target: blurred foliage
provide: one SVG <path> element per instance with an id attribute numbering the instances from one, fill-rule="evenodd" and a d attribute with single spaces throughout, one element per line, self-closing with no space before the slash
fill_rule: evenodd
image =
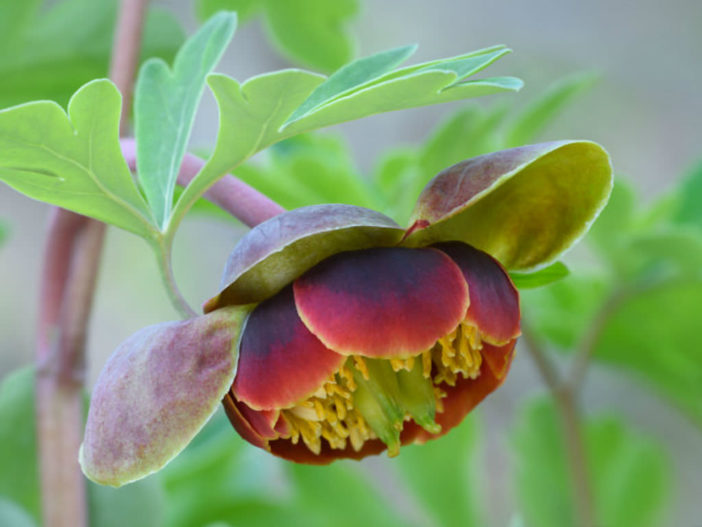
<path id="1" fill-rule="evenodd" d="M 9 230 L 7 223 L 1 220 L 0 221 L 0 247 L 5 242 L 8 236 Z"/>
<path id="2" fill-rule="evenodd" d="M 51 99 L 65 106 L 71 95 L 83 84 L 93 79 L 106 76 L 108 72 L 116 14 L 117 0 L 64 0 L 57 2 L 43 2 L 39 0 L 0 0 L 0 79 L 0 108 L 34 100 Z M 168 11 L 150 8 L 147 18 L 140 59 L 156 56 L 170 62 L 183 39 L 183 32 L 174 17 Z"/>
<path id="3" fill-rule="evenodd" d="M 40 525 L 41 515 L 35 416 L 35 374 L 33 368 L 24 368 L 7 375 L 0 384 L 0 443 L 3 447 L 0 452 L 0 520 L 3 514 L 17 514 L 17 508 Z M 153 527 L 162 524 L 166 509 L 161 483 L 155 478 L 149 478 L 118 489 L 101 486 L 88 482 L 88 500 L 90 525 L 94 527 L 114 527 L 128 525 L 132 527 Z M 16 506 L 11 511 L 6 513 L 1 505 L 7 499 Z M 0 522 L 0 526 L 16 524 Z"/>
<path id="4" fill-rule="evenodd" d="M 347 30 L 350 21 L 357 15 L 359 9 L 358 0 L 287 0 L 283 2 L 276 0 L 197 0 L 196 8 L 199 18 L 204 21 L 220 10 L 237 11 L 242 22 L 254 17 L 260 13 L 264 18 L 269 36 L 280 52 L 293 60 L 325 72 L 333 71 L 349 61 L 353 55 L 352 37 Z"/>
<path id="5" fill-rule="evenodd" d="M 484 502 L 487 475 L 481 463 L 480 427 L 473 416 L 445 437 L 422 446 L 408 446 L 396 460 L 371 464 L 339 462 L 324 468 L 283 463 L 241 441 L 220 411 L 183 453 L 158 474 L 118 490 L 88 484 L 91 525 L 150 527 L 292 525 L 424 525 L 424 515 L 432 525 L 483 526 L 487 517 Z M 628 373 L 651 386 L 702 426 L 702 348 L 697 337 L 702 299 L 702 162 L 670 194 L 644 206 L 625 180 L 617 181 L 610 201 L 585 240 L 585 246 L 569 256 L 571 272 L 560 262 L 531 275 L 513 276 L 520 289 L 527 326 L 550 351 L 571 354 L 591 337 L 593 360 Z M 436 174 L 456 161 L 535 140 L 574 98 L 585 92 L 596 78 L 589 74 L 564 78 L 519 112 L 510 102 L 462 108 L 435 129 L 423 144 L 396 148 L 384 155 L 371 175 L 360 174 L 344 141 L 333 135 L 311 134 L 298 136 L 274 145 L 266 154 L 239 167 L 236 175 L 288 208 L 326 202 L 349 203 L 381 210 L 405 223 L 421 189 Z M 42 11 L 39 0 L 20 2 L 0 0 L 0 107 L 45 97 L 64 104 L 81 83 L 106 74 L 116 1 L 63 0 Z M 624 423 L 623 416 L 588 418 L 584 427 L 598 522 L 619 527 L 656 525 L 669 493 L 669 461 L 660 447 Z M 510 527 L 567 527 L 575 522 L 563 432 L 552 400 L 538 399 L 522 407 L 511 437 L 519 511 Z M 221 8 L 236 9 L 244 20 L 263 13 L 271 35 L 288 56 L 323 70 L 333 70 L 351 56 L 351 41 L 342 28 L 358 10 L 356 1 L 199 0 L 198 13 L 203 17 Z M 25 368 L 5 377 L 0 387 L 0 525 L 29 526 L 41 523 L 34 414 L 34 373 Z M 171 16 L 154 10 L 150 15 L 142 57 L 157 55 L 170 62 L 183 35 Z M 372 467 L 390 468 L 391 481 L 377 480 Z M 198 209 L 224 216 L 216 207 L 200 201 Z M 405 507 L 407 499 L 421 513 L 417 518 Z M 387 489 L 396 479 L 399 488 Z"/>
<path id="6" fill-rule="evenodd" d="M 618 417 L 590 418 L 583 424 L 590 476 L 593 484 L 596 525 L 623 527 L 644 527 L 658 525 L 668 482 L 668 461 L 660 447 L 624 425 Z M 534 527 L 563 527 L 577 524 L 571 488 L 571 479 L 567 459 L 567 448 L 563 439 L 562 426 L 552 400 L 536 399 L 523 406 L 510 439 L 515 460 L 515 484 L 520 505 L 526 525 Z"/>

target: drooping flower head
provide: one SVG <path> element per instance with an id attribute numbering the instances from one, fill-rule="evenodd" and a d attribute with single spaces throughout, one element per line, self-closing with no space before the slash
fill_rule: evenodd
<path id="1" fill-rule="evenodd" d="M 512 149 L 462 162 L 440 173 L 422 192 L 407 230 L 379 212 L 347 205 L 319 205 L 286 212 L 257 226 L 240 241 L 227 262 L 220 293 L 206 303 L 204 316 L 184 322 L 147 328 L 124 343 L 110 359 L 95 388 L 80 460 L 87 475 L 99 482 L 120 485 L 156 470 L 180 451 L 207 420 L 221 399 L 234 428 L 248 441 L 279 456 L 299 462 L 327 463 L 337 458 L 359 458 L 386 450 L 395 456 L 403 444 L 422 442 L 442 435 L 461 422 L 465 415 L 505 380 L 519 332 L 519 296 L 505 269 L 526 271 L 550 263 L 581 236 L 606 202 L 611 186 L 611 169 L 606 152 L 590 142 L 557 142 Z"/>

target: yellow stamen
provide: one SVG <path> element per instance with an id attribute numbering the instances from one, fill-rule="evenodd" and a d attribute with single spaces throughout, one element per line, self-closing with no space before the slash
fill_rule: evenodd
<path id="1" fill-rule="evenodd" d="M 344 450 L 349 444 L 356 451 L 360 450 L 366 441 L 378 438 L 360 411 L 354 407 L 354 393 L 358 388 L 354 374 L 359 375 L 366 380 L 370 379 L 368 365 L 362 356 L 352 356 L 319 388 L 308 398 L 280 412 L 288 426 L 288 434 L 282 437 L 297 445 L 300 440 L 315 454 L 321 454 L 322 439 L 333 449 Z M 444 411 L 443 399 L 448 395 L 441 385 L 455 386 L 460 374 L 464 379 L 474 379 L 479 376 L 482 363 L 482 340 L 479 330 L 474 326 L 462 321 L 455 330 L 438 340 L 433 347 L 421 353 L 421 371 L 424 378 L 432 380 L 437 414 Z M 417 357 L 388 359 L 393 372 L 413 371 Z M 404 421 L 410 420 L 412 416 L 407 412 L 402 419 L 394 424 L 401 429 Z"/>

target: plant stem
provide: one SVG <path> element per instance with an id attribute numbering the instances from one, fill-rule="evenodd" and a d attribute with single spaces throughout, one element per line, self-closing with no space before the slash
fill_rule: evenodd
<path id="1" fill-rule="evenodd" d="M 231 175 L 226 175 L 215 183 L 205 192 L 204 197 L 232 215 L 246 225 L 252 227 L 285 211 L 285 209 L 269 198 L 242 181 Z M 185 153 L 178 175 L 178 184 L 184 187 L 197 175 L 205 164 L 205 161 L 190 153 Z M 120 142 L 123 155 L 131 171 L 136 171 L 136 144 L 134 138 L 123 138 Z M 173 231 L 173 227 L 168 230 Z"/>
<path id="2" fill-rule="evenodd" d="M 630 295 L 630 291 L 624 288 L 620 287 L 614 290 L 601 306 L 577 349 L 568 378 L 568 383 L 572 390 L 577 393 L 581 390 L 591 359 L 595 351 L 595 347 L 609 318 L 625 299 Z"/>
<path id="3" fill-rule="evenodd" d="M 54 209 L 51 214 L 40 291 L 39 320 L 37 330 L 37 361 L 36 402 L 37 436 L 41 486 L 43 523 L 45 527 L 83 527 L 87 525 L 87 507 L 85 483 L 77 459 L 83 426 L 83 393 L 85 370 L 85 337 L 98 271 L 105 230 L 104 224 L 61 209 Z M 110 76 L 123 94 L 123 109 L 119 132 L 124 132 L 131 102 L 131 93 L 140 44 L 146 0 L 123 0 L 114 43 Z"/>
<path id="4" fill-rule="evenodd" d="M 593 527 L 595 523 L 594 504 L 585 443 L 582 431 L 580 411 L 578 405 L 578 392 L 576 387 L 569 383 L 563 383 L 555 367 L 540 344 L 523 324 L 522 333 L 524 343 L 541 376 L 555 400 L 565 438 L 565 443 L 574 501 L 576 518 L 576 525 L 580 527 Z"/>
<path id="5" fill-rule="evenodd" d="M 158 241 L 153 243 L 154 250 L 159 266 L 162 278 L 172 304 L 176 308 L 183 318 L 192 318 L 198 315 L 188 303 L 180 291 L 178 287 L 173 273 L 170 247 L 166 246 L 162 237 Z"/>

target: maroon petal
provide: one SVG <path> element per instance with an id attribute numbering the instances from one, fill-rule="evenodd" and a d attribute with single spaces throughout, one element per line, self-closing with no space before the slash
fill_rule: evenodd
<path id="1" fill-rule="evenodd" d="M 268 442 L 268 438 L 261 434 L 243 414 L 237 402 L 230 393 L 227 393 L 222 402 L 226 413 L 232 425 L 238 434 L 244 439 L 255 446 L 269 451 Z"/>
<path id="2" fill-rule="evenodd" d="M 520 335 L 520 318 L 519 295 L 507 274 L 496 260 L 486 253 L 461 242 L 449 242 L 433 245 L 449 255 L 460 268 L 468 285 L 470 304 L 466 318 L 467 321 L 473 323 L 480 331 L 484 339 L 492 344 L 502 345 Z"/>
<path id="3" fill-rule="evenodd" d="M 272 296 L 323 259 L 340 252 L 382 246 L 393 246 L 401 239 L 403 231 L 393 220 L 376 211 L 349 205 L 332 204 L 305 207 L 280 214 L 258 225 L 243 237 L 229 256 L 224 273 L 221 292 L 204 304 L 205 313 L 226 305 L 243 304 L 259 302 Z"/>
<path id="4" fill-rule="evenodd" d="M 300 316 L 308 328 L 331 349 L 343 354 L 356 354 L 375 357 L 409 356 L 430 348 L 441 337 L 452 331 L 464 317 L 468 306 L 468 291 L 460 270 L 446 254 L 434 249 L 375 248 L 338 254 L 324 261 L 297 280 L 293 285 L 295 300 Z"/>
<path id="5" fill-rule="evenodd" d="M 330 448 L 327 442 L 323 440 L 320 454 L 315 454 L 302 442 L 294 444 L 288 439 L 281 439 L 269 442 L 270 452 L 277 456 L 293 462 L 316 465 L 326 465 L 338 459 L 352 459 L 359 460 L 371 455 L 377 455 L 386 449 L 386 445 L 378 439 L 366 441 L 360 450 L 356 451 L 349 445 L 344 449 L 334 449 Z"/>
<path id="6" fill-rule="evenodd" d="M 289 407 L 314 392 L 341 366 L 345 357 L 326 348 L 304 325 L 297 314 L 291 288 L 287 288 L 257 306 L 246 321 L 240 344 L 238 369 L 232 388 L 234 396 L 256 410 L 271 410 Z"/>

